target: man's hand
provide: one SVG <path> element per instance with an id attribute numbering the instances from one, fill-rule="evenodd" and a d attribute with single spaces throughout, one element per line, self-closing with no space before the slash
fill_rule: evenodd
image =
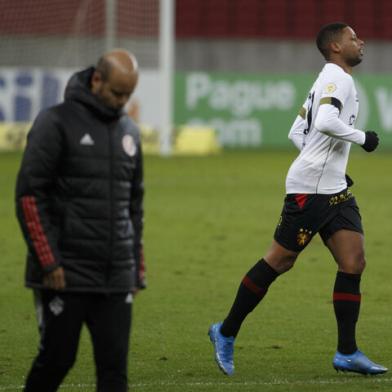
<path id="1" fill-rule="evenodd" d="M 138 269 L 136 272 L 137 276 L 136 279 L 136 283 L 135 287 L 132 288 L 131 292 L 135 297 L 139 291 L 146 288 L 146 284 L 145 267 L 145 262 L 143 245 L 141 245 L 137 257 L 137 265 Z"/>
<path id="2" fill-rule="evenodd" d="M 365 139 L 365 143 L 361 146 L 365 151 L 370 152 L 374 151 L 377 147 L 379 143 L 379 139 L 377 133 L 373 131 L 366 131 L 365 134 L 366 135 Z"/>
<path id="3" fill-rule="evenodd" d="M 44 286 L 54 290 L 62 290 L 66 287 L 64 269 L 60 266 L 45 275 L 43 281 Z"/>

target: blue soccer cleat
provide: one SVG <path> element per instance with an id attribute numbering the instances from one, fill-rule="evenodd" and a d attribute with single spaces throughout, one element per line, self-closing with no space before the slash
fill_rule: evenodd
<path id="1" fill-rule="evenodd" d="M 211 341 L 214 347 L 215 355 L 215 359 L 218 365 L 222 372 L 229 376 L 233 374 L 234 372 L 233 354 L 234 348 L 234 337 L 226 337 L 221 334 L 220 330 L 222 323 L 216 323 L 212 324 L 208 332 Z"/>
<path id="2" fill-rule="evenodd" d="M 388 371 L 388 369 L 381 365 L 374 363 L 370 359 L 360 351 L 358 350 L 352 354 L 346 355 L 337 351 L 333 359 L 333 367 L 338 371 L 343 371 L 360 373 L 366 375 L 370 374 L 371 375 L 382 374 Z"/>

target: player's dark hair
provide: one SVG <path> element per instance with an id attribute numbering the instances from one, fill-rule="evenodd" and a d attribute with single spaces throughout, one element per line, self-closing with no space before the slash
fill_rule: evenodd
<path id="1" fill-rule="evenodd" d="M 99 58 L 99 59 L 96 66 L 96 71 L 98 71 L 101 75 L 103 81 L 107 81 L 109 79 L 109 75 L 112 67 L 110 61 L 104 56 L 103 56 Z"/>
<path id="2" fill-rule="evenodd" d="M 336 41 L 344 28 L 348 27 L 347 23 L 339 22 L 328 24 L 322 27 L 317 36 L 316 42 L 318 48 L 326 60 L 329 60 L 330 53 L 329 46 L 330 43 Z"/>

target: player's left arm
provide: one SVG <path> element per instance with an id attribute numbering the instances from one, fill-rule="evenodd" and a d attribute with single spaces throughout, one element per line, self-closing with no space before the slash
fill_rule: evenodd
<path id="1" fill-rule="evenodd" d="M 316 119 L 315 126 L 319 131 L 335 138 L 354 143 L 360 145 L 365 151 L 370 152 L 374 151 L 378 146 L 379 142 L 379 138 L 377 133 L 373 131 L 368 131 L 364 132 L 358 129 L 352 128 L 339 119 L 339 113 L 338 109 L 330 105 L 321 105 Z"/>
<path id="2" fill-rule="evenodd" d="M 358 129 L 353 128 L 343 122 L 339 117 L 340 112 L 337 107 L 330 103 L 325 103 L 321 102 L 315 121 L 315 128 L 319 131 L 328 135 L 332 137 L 357 144 L 362 146 L 365 142 L 366 136 L 365 132 Z"/>
<path id="3" fill-rule="evenodd" d="M 340 114 L 348 98 L 353 90 L 353 84 L 352 79 L 342 78 L 327 84 L 323 89 L 322 95 L 320 99 L 319 108 L 315 120 L 315 128 L 319 131 L 335 138 L 358 144 L 362 146 L 365 144 L 366 138 L 366 134 L 362 130 L 356 129 L 344 123 L 340 118 Z"/>

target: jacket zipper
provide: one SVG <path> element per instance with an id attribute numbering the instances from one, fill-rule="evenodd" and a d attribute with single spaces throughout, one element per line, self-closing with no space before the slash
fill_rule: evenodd
<path id="1" fill-rule="evenodd" d="M 110 164 L 109 179 L 109 209 L 110 207 L 109 216 L 110 233 L 109 240 L 109 258 L 106 270 L 106 285 L 108 286 L 110 271 L 112 266 L 113 260 L 113 254 L 114 230 L 113 226 L 114 218 L 114 212 L 113 189 L 113 172 L 114 174 L 113 166 L 114 154 L 113 131 L 111 125 L 108 125 L 109 139 L 109 160 Z"/>

